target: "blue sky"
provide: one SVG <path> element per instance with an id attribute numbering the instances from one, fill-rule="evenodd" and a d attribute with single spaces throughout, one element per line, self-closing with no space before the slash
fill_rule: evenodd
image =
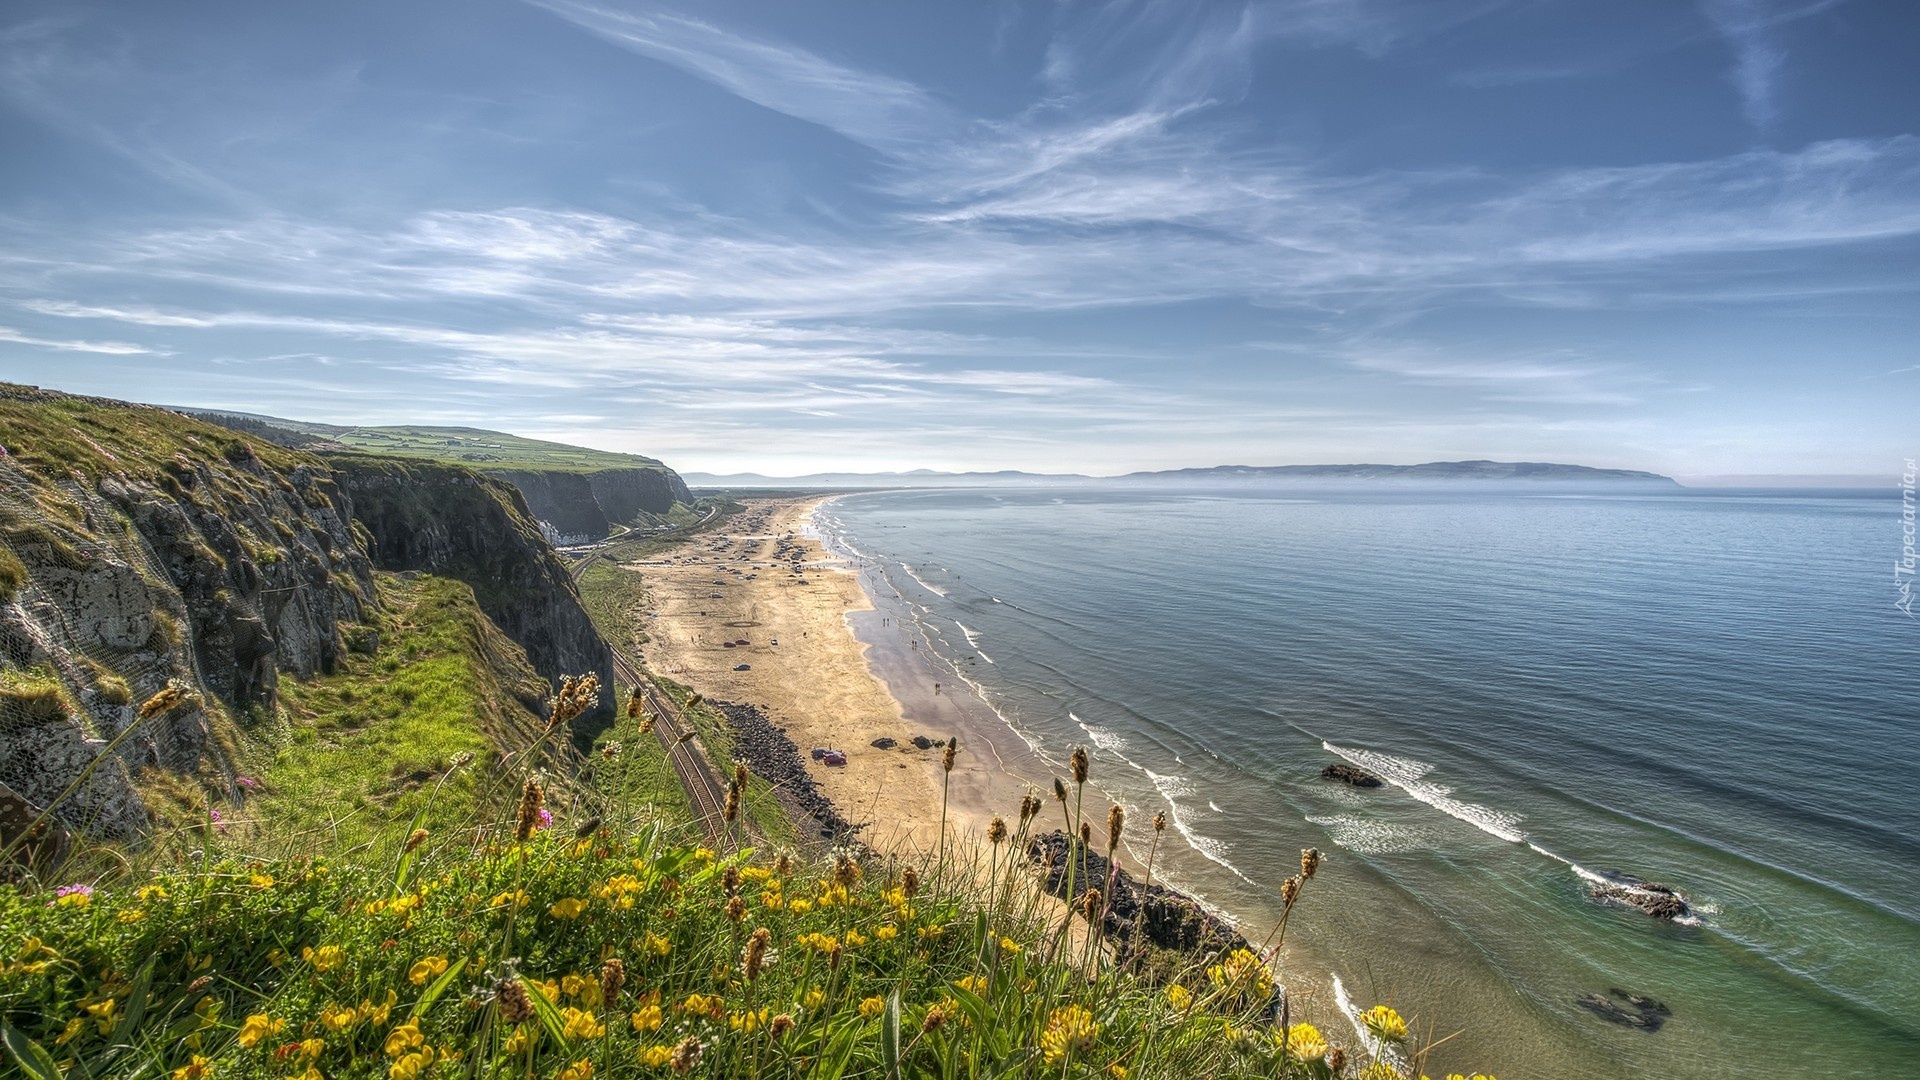
<path id="1" fill-rule="evenodd" d="M 15 1 L 0 23 L 0 378 L 127 398 L 344 422 L 472 424 L 652 454 L 688 471 L 1011 467 L 1105 472 L 1212 464 L 1514 457 L 1703 474 L 1841 473 L 1891 477 L 1920 447 L 1920 64 L 1920 6 L 1900 0 L 1276 0 L 1266 3 L 631 3 L 615 0 L 128 4 Z"/>

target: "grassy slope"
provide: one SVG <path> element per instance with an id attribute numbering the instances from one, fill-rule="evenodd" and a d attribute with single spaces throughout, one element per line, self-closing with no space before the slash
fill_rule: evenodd
<path id="1" fill-rule="evenodd" d="M 283 725 L 262 770 L 266 793 L 248 808 L 271 834 L 283 837 L 327 835 L 327 843 L 349 847 L 374 838 L 422 810 L 435 827 L 471 818 L 486 788 L 484 778 L 498 763 L 501 748 L 527 744 L 543 721 L 531 706 L 544 694 L 544 682 L 526 664 L 524 656 L 483 617 L 468 586 L 444 577 L 382 575 L 381 645 L 373 655 L 356 655 L 335 675 L 282 682 Z M 472 763 L 448 772 L 464 756 Z"/>
<path id="2" fill-rule="evenodd" d="M 447 461 L 483 469 L 506 468 L 582 472 L 606 469 L 663 469 L 659 460 L 637 455 L 604 451 L 473 428 L 413 426 L 357 427 L 329 437 L 354 449 L 374 453 Z"/>

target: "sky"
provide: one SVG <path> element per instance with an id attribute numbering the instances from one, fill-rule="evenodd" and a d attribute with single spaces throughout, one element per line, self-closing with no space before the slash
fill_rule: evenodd
<path id="1" fill-rule="evenodd" d="M 1227 464 L 1542 459 L 1680 475 L 1843 474 L 1894 479 L 1920 448 L 1920 64 L 1920 5 L 1906 0 L 1353 0 L 888 3 L 577 0 L 338 0 L 325 4 L 13 0 L 0 10 L 0 378 L 84 393 L 334 422 L 473 425 L 651 455 L 687 472 L 1015 468 L 1096 473 Z"/>

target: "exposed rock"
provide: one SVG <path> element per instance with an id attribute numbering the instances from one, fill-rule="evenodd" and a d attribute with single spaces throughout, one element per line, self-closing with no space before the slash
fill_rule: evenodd
<path id="1" fill-rule="evenodd" d="M 606 469 L 589 472 L 570 472 L 547 470 L 486 469 L 486 474 L 506 481 L 518 489 L 533 517 L 549 523 L 562 535 L 596 539 L 608 535 L 613 524 L 632 522 L 640 513 L 665 514 L 678 502 L 692 503 L 692 497 L 677 474 L 663 467 Z"/>
<path id="2" fill-rule="evenodd" d="M 897 740 L 891 737 L 882 736 L 871 741 L 870 745 L 875 748 L 884 750 L 891 749 L 898 745 Z"/>
<path id="3" fill-rule="evenodd" d="M 1575 999 L 1576 1004 L 1609 1022 L 1651 1032 L 1659 1030 L 1672 1013 L 1663 1002 L 1617 988 L 1610 988 L 1605 995 L 1594 993 L 1585 994 Z"/>
<path id="4" fill-rule="evenodd" d="M 1119 946 L 1123 958 L 1144 946 L 1190 952 L 1195 950 L 1227 952 L 1237 948 L 1252 949 L 1252 945 L 1227 922 L 1210 913 L 1193 900 L 1158 883 L 1143 886 L 1131 874 L 1057 829 L 1031 839 L 1027 857 L 1045 870 L 1045 888 L 1056 897 L 1068 899 L 1070 873 L 1072 894 L 1079 896 L 1091 887 L 1099 887 L 1108 898 L 1103 930 L 1108 938 Z"/>
<path id="5" fill-rule="evenodd" d="M 1329 764 L 1321 770 L 1320 775 L 1323 779 L 1339 781 L 1356 787 L 1375 788 L 1382 786 L 1383 780 L 1367 771 L 1352 765 L 1343 763 Z"/>
<path id="6" fill-rule="evenodd" d="M 715 702 L 715 706 L 727 720 L 734 735 L 734 749 L 750 770 L 772 784 L 778 796 L 793 811 L 796 822 L 802 817 L 810 817 L 817 823 L 819 838 L 831 841 L 852 837 L 860 827 L 848 822 L 820 789 L 806 768 L 798 747 L 783 731 L 772 724 L 760 708 L 750 704 Z M 816 747 L 815 758 L 823 756 L 824 751 Z"/>
<path id="7" fill-rule="evenodd" d="M 546 544 L 518 492 L 510 485 L 456 466 L 426 461 L 343 454 L 331 459 L 357 519 L 370 535 L 369 551 L 382 570 L 423 570 L 459 579 L 471 585 L 483 611 L 526 652 L 536 671 L 551 682 L 569 674 L 596 673 L 601 683 L 600 705 L 573 721 L 574 742 L 584 750 L 612 722 L 614 685 L 611 650 L 587 617 L 568 569 Z"/>
<path id="8" fill-rule="evenodd" d="M 1597 901 L 1631 908 L 1658 919 L 1670 921 L 1691 915 L 1692 909 L 1684 897 L 1671 887 L 1658 883 L 1639 880 L 1627 875 L 1615 875 L 1608 880 L 1590 883 L 1590 893 Z"/>
<path id="9" fill-rule="evenodd" d="M 912 745 L 921 750 L 926 750 L 942 744 L 944 740 L 935 740 L 923 735 L 916 735 L 910 741 Z"/>

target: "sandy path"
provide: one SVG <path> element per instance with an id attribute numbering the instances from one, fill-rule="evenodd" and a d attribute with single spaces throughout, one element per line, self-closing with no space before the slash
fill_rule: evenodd
<path id="1" fill-rule="evenodd" d="M 816 745 L 845 750 L 849 764 L 836 768 L 809 761 L 808 768 L 826 794 L 852 823 L 870 823 L 861 837 L 877 849 L 931 851 L 939 834 L 941 816 L 941 750 L 920 751 L 907 742 L 915 733 L 945 734 L 923 724 L 909 723 L 901 706 L 868 665 L 868 646 L 858 641 L 847 619 L 850 613 L 872 610 L 855 574 L 800 531 L 818 498 L 751 500 L 725 531 L 697 535 L 682 547 L 630 566 L 644 575 L 653 601 L 643 662 L 655 672 L 690 686 L 711 699 L 756 704 L 805 751 Z M 1018 794 L 1010 805 L 987 805 L 987 792 L 1004 804 L 1008 782 L 985 759 L 961 753 L 953 778 L 948 820 L 956 835 L 978 835 L 993 812 L 1017 810 Z M 889 751 L 871 747 L 873 739 L 892 736 L 902 745 Z"/>

